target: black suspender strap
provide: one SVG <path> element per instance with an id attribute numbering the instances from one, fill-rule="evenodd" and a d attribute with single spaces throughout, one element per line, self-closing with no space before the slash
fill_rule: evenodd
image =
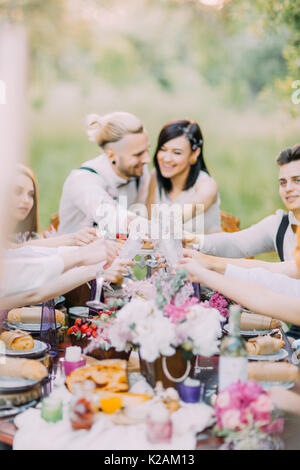
<path id="1" fill-rule="evenodd" d="M 95 174 L 99 174 L 96 170 L 90 167 L 87 167 L 83 166 L 79 168 L 81 170 L 85 170 Z"/>
<path id="2" fill-rule="evenodd" d="M 90 167 L 87 167 L 83 166 L 79 168 L 81 170 L 85 170 L 95 174 L 99 174 L 96 170 Z M 136 189 L 138 193 L 140 182 L 140 178 L 136 178 Z"/>
<path id="3" fill-rule="evenodd" d="M 276 237 L 276 249 L 281 261 L 284 261 L 283 247 L 284 237 L 289 224 L 289 221 L 288 214 L 285 214 L 282 218 L 281 222 L 278 229 Z"/>

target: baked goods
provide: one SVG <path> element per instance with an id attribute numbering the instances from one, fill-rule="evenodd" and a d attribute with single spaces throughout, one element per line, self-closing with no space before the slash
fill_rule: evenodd
<path id="1" fill-rule="evenodd" d="M 29 350 L 34 348 L 34 341 L 31 335 L 20 330 L 12 330 L 10 331 L 5 331 L 1 334 L 0 335 L 0 341 L 4 342 L 6 348 L 12 350 Z"/>
<path id="2" fill-rule="evenodd" d="M 241 316 L 240 324 L 240 328 L 242 331 L 255 330 L 268 330 L 277 328 L 281 328 L 282 325 L 280 321 L 266 316 L 252 313 L 243 312 Z"/>
<path id="3" fill-rule="evenodd" d="M 249 380 L 262 381 L 271 381 L 293 382 L 298 379 L 298 368 L 294 365 L 289 363 L 283 362 L 249 362 L 248 365 L 248 376 Z"/>
<path id="4" fill-rule="evenodd" d="M 28 359 L 14 358 L 5 357 L 5 363 L 3 364 L 0 363 L 0 376 L 17 377 L 25 379 L 37 380 L 41 380 L 47 376 L 48 372 L 45 366 L 41 362 L 33 360 Z"/>
<path id="5" fill-rule="evenodd" d="M 81 368 L 74 371 L 66 378 L 66 384 L 71 393 L 74 385 L 74 384 L 83 382 L 87 380 L 92 380 L 97 385 L 97 389 L 100 391 L 120 392 L 128 390 L 127 371 L 127 361 L 115 359 L 103 360 L 99 363 L 94 365 Z"/>
<path id="6" fill-rule="evenodd" d="M 261 336 L 249 339 L 246 345 L 248 354 L 251 355 L 266 355 L 273 354 L 280 350 L 285 344 L 285 343 L 282 339 L 270 336 L 271 335 L 264 335 L 266 336 Z"/>
<path id="7" fill-rule="evenodd" d="M 21 308 L 12 309 L 8 314 L 8 321 L 11 323 L 20 323 L 31 324 L 40 323 L 41 321 L 42 307 L 25 307 Z M 55 310 L 56 316 L 56 322 L 60 323 L 64 323 L 64 314 L 59 310 Z"/>

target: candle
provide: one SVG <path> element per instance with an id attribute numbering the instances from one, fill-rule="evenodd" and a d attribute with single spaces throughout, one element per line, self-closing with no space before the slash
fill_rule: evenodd
<path id="1" fill-rule="evenodd" d="M 81 348 L 78 346 L 71 346 L 66 348 L 65 357 L 65 361 L 70 362 L 79 362 L 81 359 Z"/>
<path id="2" fill-rule="evenodd" d="M 204 390 L 205 388 L 203 383 L 202 383 L 198 380 L 190 378 L 188 378 L 183 382 L 178 384 L 177 388 L 180 396 L 181 400 L 188 403 L 195 403 L 199 402 L 201 398 L 203 399 L 203 395 L 202 397 L 201 396 L 201 390 L 204 396 Z"/>

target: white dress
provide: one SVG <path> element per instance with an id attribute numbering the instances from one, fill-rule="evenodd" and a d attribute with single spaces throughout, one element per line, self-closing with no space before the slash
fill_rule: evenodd
<path id="1" fill-rule="evenodd" d="M 221 231 L 220 204 L 220 197 L 218 192 L 217 200 L 205 211 L 204 215 L 199 215 L 185 222 L 183 226 L 183 230 L 191 233 L 195 232 L 199 234 L 199 230 L 195 229 L 202 226 L 202 221 L 204 218 L 204 233 L 206 234 L 213 233 Z M 162 188 L 160 192 L 157 183 L 155 191 L 155 203 L 157 204 L 161 203 L 170 205 L 173 204 L 179 204 L 182 206 L 187 203 L 191 203 L 193 195 L 197 194 L 196 193 L 195 184 L 187 190 L 183 191 L 175 201 L 171 201 L 167 192 Z M 197 183 L 202 180 L 204 180 L 211 177 L 204 171 L 200 171 L 199 175 L 197 179 Z"/>

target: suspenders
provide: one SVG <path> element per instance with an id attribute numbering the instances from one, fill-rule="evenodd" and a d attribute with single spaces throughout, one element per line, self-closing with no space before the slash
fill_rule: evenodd
<path id="1" fill-rule="evenodd" d="M 279 256 L 281 261 L 284 261 L 283 248 L 284 237 L 289 224 L 289 221 L 288 214 L 285 214 L 282 218 L 281 222 L 278 229 L 276 237 L 276 244 L 277 252 Z"/>
<path id="2" fill-rule="evenodd" d="M 96 170 L 90 167 L 87 167 L 83 166 L 79 168 L 79 169 L 88 171 L 95 174 L 99 174 Z M 140 178 L 136 178 L 136 189 L 138 192 L 140 182 Z"/>

